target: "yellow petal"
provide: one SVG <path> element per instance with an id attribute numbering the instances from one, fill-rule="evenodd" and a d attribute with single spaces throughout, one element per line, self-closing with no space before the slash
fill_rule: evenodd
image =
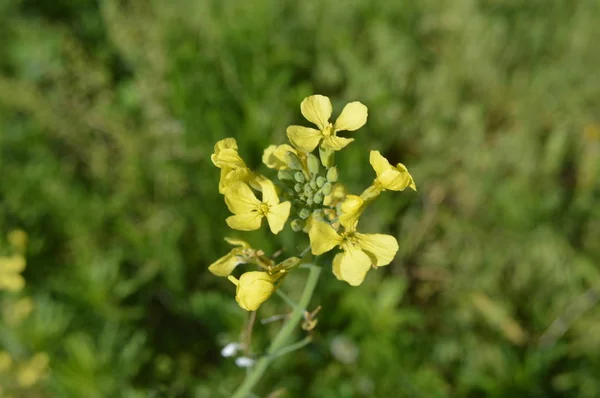
<path id="1" fill-rule="evenodd" d="M 328 223 L 322 221 L 314 220 L 311 223 L 311 227 L 309 231 L 309 238 L 311 245 L 312 254 L 319 255 L 329 251 L 344 240 Z"/>
<path id="2" fill-rule="evenodd" d="M 272 295 L 275 290 L 274 282 L 275 282 L 277 278 L 270 275 L 266 272 L 256 271 L 253 271 L 242 274 L 237 284 L 236 295 L 236 300 L 240 306 L 242 308 L 248 311 L 256 311 L 260 306 L 264 302 Z"/>
<path id="3" fill-rule="evenodd" d="M 326 149 L 331 149 L 336 151 L 345 148 L 349 144 L 355 140 L 352 138 L 347 138 L 339 137 L 331 135 L 331 136 L 324 137 L 322 147 Z"/>
<path id="4" fill-rule="evenodd" d="M 242 259 L 238 255 L 234 255 L 233 251 L 222 257 L 210 265 L 208 269 L 212 273 L 217 276 L 224 277 L 228 276 L 232 273 L 236 266 L 243 263 Z"/>
<path id="5" fill-rule="evenodd" d="M 270 206 L 268 212 L 266 216 L 270 229 L 273 234 L 278 234 L 283 228 L 289 216 L 291 206 L 291 202 L 283 202 L 276 205 Z"/>
<path id="6" fill-rule="evenodd" d="M 384 266 L 389 264 L 395 256 L 399 248 L 396 238 L 390 235 L 382 234 L 367 234 L 355 233 L 354 235 L 357 239 L 359 247 L 368 254 L 375 266 Z"/>
<path id="7" fill-rule="evenodd" d="M 328 125 L 332 110 L 332 106 L 328 97 L 321 95 L 313 95 L 304 99 L 301 104 L 301 113 L 306 119 L 318 126 L 321 131 Z"/>
<path id="8" fill-rule="evenodd" d="M 365 206 L 365 202 L 357 195 L 347 195 L 345 200 L 341 203 L 341 215 L 339 216 L 339 220 L 342 226 L 348 231 L 354 231 L 359 218 L 364 210 Z"/>
<path id="9" fill-rule="evenodd" d="M 401 191 L 408 187 L 410 187 L 416 191 L 416 187 L 411 175 L 409 173 L 404 165 L 398 164 L 397 168 L 393 168 L 384 172 L 376 178 L 385 189 L 396 191 Z"/>
<path id="10" fill-rule="evenodd" d="M 244 183 L 237 183 L 228 190 L 225 195 L 225 202 L 231 212 L 235 214 L 240 214 L 247 213 L 259 209 L 261 202 L 256 197 L 248 185 Z"/>
<path id="11" fill-rule="evenodd" d="M 238 148 L 237 142 L 236 142 L 235 138 L 226 138 L 217 142 L 214 147 L 214 152 L 218 154 L 221 150 L 228 149 L 233 149 L 237 150 Z"/>
<path id="12" fill-rule="evenodd" d="M 231 245 L 235 246 L 239 246 L 243 249 L 247 249 L 251 248 L 251 245 L 245 241 L 240 239 L 234 238 L 225 237 L 224 240 Z"/>
<path id="13" fill-rule="evenodd" d="M 219 192 L 225 195 L 231 187 L 236 185 L 241 182 L 247 183 L 251 183 L 256 177 L 254 173 L 246 167 L 235 168 L 225 167 L 221 169 L 221 177 L 219 185 Z"/>
<path id="14" fill-rule="evenodd" d="M 256 230 L 260 228 L 263 216 L 257 212 L 249 212 L 251 213 L 246 213 L 234 215 L 227 218 L 226 221 L 230 228 L 243 231 L 247 231 Z"/>
<path id="15" fill-rule="evenodd" d="M 357 101 L 347 104 L 343 109 L 340 115 L 336 121 L 334 125 L 334 131 L 354 131 L 362 127 L 366 123 L 368 115 L 368 111 L 367 107 L 363 104 Z"/>
<path id="16" fill-rule="evenodd" d="M 262 159 L 263 162 L 267 167 L 278 170 L 284 170 L 289 169 L 289 165 L 287 160 L 287 156 L 288 152 L 291 152 L 297 154 L 297 152 L 292 146 L 285 144 L 281 145 L 272 145 L 265 149 Z"/>
<path id="17" fill-rule="evenodd" d="M 211 159 L 214 165 L 220 168 L 225 167 L 235 168 L 242 167 L 247 167 L 236 149 L 224 149 L 217 153 L 211 155 Z"/>
<path id="18" fill-rule="evenodd" d="M 263 179 L 259 181 L 259 183 L 262 189 L 262 202 L 272 206 L 279 204 L 279 198 L 277 194 L 276 189 L 272 181 L 268 179 Z"/>
<path id="19" fill-rule="evenodd" d="M 353 286 L 357 286 L 361 284 L 371 266 L 371 261 L 369 257 L 356 246 L 349 244 L 345 244 L 343 252 L 339 253 L 334 257 L 333 264 L 333 272 L 337 279 L 345 281 Z"/>
<path id="20" fill-rule="evenodd" d="M 322 133 L 318 130 L 310 128 L 299 126 L 289 126 L 286 130 L 288 138 L 293 145 L 299 150 L 303 152 L 308 153 L 312 152 L 318 145 L 322 137 Z"/>
<path id="21" fill-rule="evenodd" d="M 375 171 L 377 176 L 379 176 L 386 171 L 392 169 L 392 167 L 388 160 L 382 156 L 380 152 L 376 150 L 370 150 L 370 163 Z"/>
<path id="22" fill-rule="evenodd" d="M 20 255 L 15 255 L 8 257 L 0 257 L 0 274 L 5 273 L 19 273 L 23 271 L 26 266 L 26 262 L 24 257 Z"/>

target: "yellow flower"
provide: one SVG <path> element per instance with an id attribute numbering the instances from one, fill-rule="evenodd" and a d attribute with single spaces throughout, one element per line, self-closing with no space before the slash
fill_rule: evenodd
<path id="1" fill-rule="evenodd" d="M 233 138 L 227 138 L 217 142 L 214 147 L 214 152 L 211 156 L 211 160 L 215 166 L 221 169 L 219 188 L 219 193 L 224 194 L 232 186 L 241 181 L 249 184 L 258 189 L 258 181 L 263 177 L 254 173 L 248 168 L 238 152 L 237 141 Z"/>
<path id="2" fill-rule="evenodd" d="M 363 234 L 356 231 L 356 220 L 351 219 L 339 220 L 345 230 L 340 235 L 329 223 L 322 221 L 314 221 L 309 232 L 312 253 L 317 256 L 331 250 L 338 245 L 343 251 L 335 256 L 333 262 L 333 273 L 339 280 L 343 280 L 353 286 L 357 286 L 362 283 L 371 265 L 376 267 L 388 265 L 393 259 L 399 247 L 396 238 L 390 235 L 380 234 Z"/>
<path id="3" fill-rule="evenodd" d="M 19 274 L 24 270 L 26 265 L 25 258 L 20 255 L 15 255 L 11 257 L 0 257 L 0 290 L 6 290 L 15 292 L 21 290 L 25 284 L 25 279 Z"/>
<path id="4" fill-rule="evenodd" d="M 396 191 L 401 191 L 408 187 L 416 191 L 416 186 L 412 177 L 404 165 L 399 162 L 395 167 L 391 165 L 387 159 L 381 155 L 379 151 L 373 150 L 370 153 L 370 163 L 374 169 L 377 176 L 375 182 L 380 184 L 384 189 Z"/>
<path id="5" fill-rule="evenodd" d="M 301 151 L 308 153 L 313 151 L 319 144 L 322 140 L 321 147 L 325 149 L 338 150 L 343 148 L 353 141 L 354 139 L 339 137 L 335 134 L 340 131 L 354 131 L 363 126 L 366 122 L 368 114 L 368 110 L 365 105 L 357 101 L 346 104 L 337 120 L 333 124 L 329 122 L 332 112 L 332 108 L 331 103 L 328 97 L 321 95 L 314 95 L 304 99 L 301 104 L 301 113 L 306 119 L 316 125 L 318 129 L 309 128 L 301 126 L 289 126 L 286 131 L 289 139 L 292 144 Z"/>
<path id="6" fill-rule="evenodd" d="M 237 247 L 233 248 L 229 253 L 211 264 L 208 269 L 215 275 L 224 277 L 229 276 L 238 265 L 247 263 L 252 254 L 247 252 L 252 249 L 248 243 L 242 240 L 229 238 L 224 238 L 228 243 Z"/>
<path id="7" fill-rule="evenodd" d="M 256 311 L 260 306 L 264 302 L 272 295 L 275 290 L 275 286 L 274 284 L 279 277 L 276 275 L 271 275 L 266 272 L 258 271 L 253 271 L 242 274 L 239 280 L 231 275 L 227 278 L 236 285 L 236 300 L 240 306 L 242 308 L 248 311 Z"/>
<path id="8" fill-rule="evenodd" d="M 296 149 L 289 145 L 284 144 L 282 145 L 271 145 L 265 149 L 263 154 L 262 161 L 266 166 L 272 169 L 281 170 L 286 170 L 290 168 L 288 157 L 289 151 L 297 156 L 301 156 Z"/>
<path id="9" fill-rule="evenodd" d="M 225 201 L 229 209 L 234 215 L 227 218 L 226 221 L 229 226 L 234 229 L 246 231 L 255 230 L 260 228 L 263 217 L 266 217 L 272 234 L 278 234 L 282 229 L 289 216 L 291 206 L 290 202 L 280 202 L 274 184 L 269 180 L 265 179 L 259 181 L 262 191 L 262 202 L 258 199 L 247 184 L 243 183 L 238 183 L 229 189 L 225 195 Z"/>

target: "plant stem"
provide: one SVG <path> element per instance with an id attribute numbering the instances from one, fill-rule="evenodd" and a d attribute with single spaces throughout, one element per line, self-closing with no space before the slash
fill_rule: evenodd
<path id="1" fill-rule="evenodd" d="M 301 297 L 296 307 L 294 308 L 290 318 L 273 340 L 267 351 L 267 355 L 258 360 L 243 382 L 232 396 L 232 398 L 247 398 L 251 391 L 261 378 L 273 359 L 277 356 L 277 352 L 281 350 L 286 344 L 302 318 L 312 296 L 320 274 L 320 267 L 313 265 L 309 269 L 309 274 Z"/>

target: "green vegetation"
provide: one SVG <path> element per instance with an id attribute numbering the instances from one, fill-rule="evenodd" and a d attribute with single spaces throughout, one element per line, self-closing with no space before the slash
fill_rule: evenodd
<path id="1" fill-rule="evenodd" d="M 376 209 L 369 209 L 361 228 L 396 235 L 401 249 L 391 266 L 372 272 L 358 289 L 338 281 L 325 268 L 310 308 L 322 305 L 312 345 L 276 360 L 255 392 L 260 398 L 284 389 L 289 397 L 600 397 L 600 183 L 600 48 L 600 3 L 594 0 L 336 1 L 55 0 L 3 0 L 0 4 L 0 234 L 19 228 L 28 233 L 25 295 L 32 296 L 36 308 L 17 328 L 0 322 L 0 348 L 19 358 L 46 351 L 51 371 L 43 384 L 23 397 L 227 397 L 242 380 L 245 372 L 219 353 L 224 344 L 238 340 L 248 316 L 234 301 L 234 285 L 209 273 L 206 266 L 230 250 L 223 236 L 242 237 L 269 254 L 283 247 L 305 248 L 288 227 L 273 241 L 266 230 L 250 233 L 231 232 L 225 224 L 227 209 L 217 190 L 219 172 L 209 160 L 216 140 L 235 136 L 250 167 L 258 167 L 265 146 L 285 142 L 285 126 L 302 122 L 298 103 L 315 92 L 331 97 L 337 113 L 347 101 L 358 100 L 369 106 L 369 121 L 339 158 L 340 174 L 358 193 L 374 178 L 365 147 L 379 150 L 394 163 L 404 162 L 415 179 L 419 192 L 382 196 Z M 262 352 L 280 325 L 258 323 L 253 334 L 254 352 Z M 260 308 L 258 320 L 289 311 L 281 299 L 275 296 Z M 296 299 L 303 287 L 300 279 L 285 291 Z M 4 305 L 15 298 L 2 291 Z"/>

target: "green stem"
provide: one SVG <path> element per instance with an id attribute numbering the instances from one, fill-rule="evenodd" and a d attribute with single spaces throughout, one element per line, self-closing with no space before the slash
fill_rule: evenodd
<path id="1" fill-rule="evenodd" d="M 287 322 L 276 336 L 269 347 L 265 356 L 258 360 L 246 377 L 243 382 L 232 396 L 232 398 L 247 398 L 251 391 L 261 378 L 274 358 L 277 357 L 277 353 L 285 346 L 304 314 L 304 308 L 307 308 L 319 278 L 320 272 L 320 267 L 313 265 L 309 269 L 309 274 L 301 297 L 298 303 Z"/>

